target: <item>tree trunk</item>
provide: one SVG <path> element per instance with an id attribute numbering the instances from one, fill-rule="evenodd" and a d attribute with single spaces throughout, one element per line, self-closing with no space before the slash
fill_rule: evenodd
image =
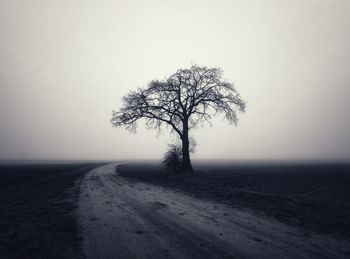
<path id="1" fill-rule="evenodd" d="M 192 173 L 193 171 L 190 158 L 189 146 L 188 127 L 188 122 L 184 122 L 183 126 L 182 145 L 183 166 L 183 172 L 186 173 Z"/>

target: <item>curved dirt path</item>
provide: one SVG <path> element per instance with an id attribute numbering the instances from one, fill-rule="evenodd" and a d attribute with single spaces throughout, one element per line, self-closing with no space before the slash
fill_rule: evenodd
<path id="1" fill-rule="evenodd" d="M 261 218 L 246 212 L 230 208 L 220 204 L 199 200 L 183 194 L 149 184 L 129 182 L 115 172 L 116 163 L 97 168 L 89 172 L 85 177 L 82 184 L 79 205 L 79 218 L 83 239 L 83 250 L 87 258 L 233 258 L 349 258 L 349 243 L 344 241 L 336 240 L 327 236 L 316 235 L 311 237 L 306 237 L 297 229 L 282 224 L 271 219 Z"/>

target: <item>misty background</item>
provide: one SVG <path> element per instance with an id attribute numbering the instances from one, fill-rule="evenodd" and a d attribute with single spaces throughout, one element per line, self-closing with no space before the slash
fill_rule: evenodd
<path id="1" fill-rule="evenodd" d="M 350 160 L 350 105 L 349 101 L 350 65 L 350 2 L 346 0 L 232 1 L 177 1 L 94 1 L 0 0 L 0 159 L 101 159 L 160 158 L 167 148 L 167 144 L 176 139 L 167 132 L 156 138 L 156 132 L 147 130 L 141 123 L 137 134 L 133 135 L 122 128 L 113 128 L 110 122 L 112 110 L 121 107 L 121 97 L 131 90 L 146 86 L 151 79 L 163 79 L 181 68 L 190 67 L 192 63 L 222 68 L 226 79 L 235 83 L 237 89 L 247 104 L 247 112 L 239 115 L 240 120 L 237 127 L 231 126 L 220 117 L 213 121 L 213 127 L 200 128 L 191 132 L 199 144 L 194 158 L 249 159 L 321 159 Z"/>

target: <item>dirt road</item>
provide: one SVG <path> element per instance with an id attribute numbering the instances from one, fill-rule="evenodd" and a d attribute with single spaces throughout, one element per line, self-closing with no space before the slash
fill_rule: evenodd
<path id="1" fill-rule="evenodd" d="M 318 235 L 306 236 L 298 229 L 287 226 L 271 219 L 258 217 L 247 212 L 227 207 L 223 205 L 201 200 L 159 187 L 142 183 L 127 182 L 115 172 L 116 163 L 97 168 L 89 172 L 85 177 L 82 183 L 79 204 L 79 220 L 83 237 L 83 249 L 87 258 L 253 258 L 350 258 L 349 242 L 334 239 L 328 236 Z"/>

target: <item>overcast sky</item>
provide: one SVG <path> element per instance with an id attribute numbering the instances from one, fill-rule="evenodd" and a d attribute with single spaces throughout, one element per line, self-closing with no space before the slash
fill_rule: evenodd
<path id="1" fill-rule="evenodd" d="M 92 159 L 161 158 L 168 144 L 176 139 L 167 132 L 156 138 L 155 132 L 147 130 L 141 124 L 136 136 L 121 128 L 113 128 L 110 123 L 111 111 L 120 108 L 120 98 L 130 90 L 146 86 L 151 79 L 163 79 L 180 68 L 191 67 L 191 62 L 212 67 L 221 67 L 227 80 L 234 82 L 243 99 L 247 102 L 247 112 L 239 115 L 240 120 L 237 127 L 229 125 L 220 118 L 213 121 L 213 127 L 200 128 L 192 132 L 199 145 L 194 158 L 251 159 L 350 159 L 350 1 L 344 0 L 235 1 L 177 0 L 142 1 L 32 0 L 0 0 L 0 159 Z"/>

